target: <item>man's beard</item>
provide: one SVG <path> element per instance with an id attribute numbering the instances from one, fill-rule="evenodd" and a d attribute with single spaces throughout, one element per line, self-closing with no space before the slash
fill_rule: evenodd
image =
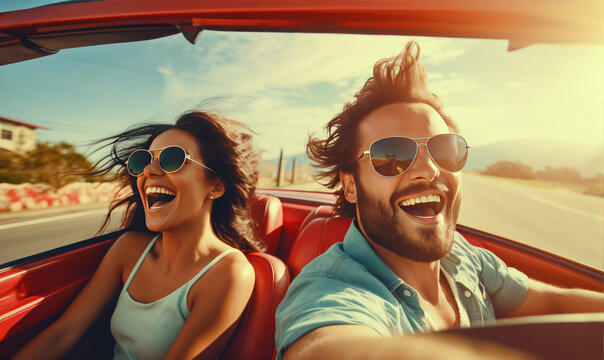
<path id="1" fill-rule="evenodd" d="M 396 213 L 402 211 L 394 201 L 406 193 L 413 193 L 425 190 L 433 190 L 447 188 L 442 183 L 419 187 L 415 186 L 397 192 L 392 195 L 389 203 L 384 203 L 370 196 L 357 181 L 357 207 L 361 225 L 369 239 L 400 256 L 419 262 L 432 262 L 440 259 L 449 253 L 452 249 L 456 222 L 459 214 L 461 199 L 461 194 L 454 198 L 450 191 L 446 191 L 447 200 L 446 207 L 442 209 L 446 226 L 444 230 L 436 226 L 416 228 L 409 222 L 405 223 Z"/>

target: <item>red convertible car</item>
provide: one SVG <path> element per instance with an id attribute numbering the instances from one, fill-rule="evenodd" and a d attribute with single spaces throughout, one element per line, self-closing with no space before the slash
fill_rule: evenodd
<path id="1" fill-rule="evenodd" d="M 172 36 L 184 36 L 188 42 L 203 46 L 203 32 L 296 33 L 414 36 L 507 40 L 509 52 L 539 43 L 572 44 L 601 47 L 604 43 L 604 4 L 596 1 L 442 1 L 386 0 L 357 1 L 329 0 L 316 1 L 238 0 L 213 1 L 197 0 L 147 1 L 141 0 L 70 1 L 33 8 L 0 13 L 0 65 L 7 67 L 26 61 L 49 61 L 61 50 L 120 43 L 141 42 Z M 272 359 L 275 353 L 274 334 L 274 313 L 290 282 L 308 262 L 342 239 L 352 219 L 335 216 L 333 212 L 334 196 L 326 191 L 304 190 L 266 185 L 258 189 L 253 204 L 254 220 L 268 247 L 266 253 L 248 252 L 247 256 L 257 272 L 254 291 L 236 331 L 222 357 L 226 359 Z M 90 278 L 105 253 L 120 234 L 119 230 L 37 254 L 11 260 L 0 267 L 0 358 L 6 359 L 59 316 Z M 603 359 L 604 320 L 600 314 L 544 317 L 522 321 L 505 320 L 492 327 L 454 330 L 463 335 L 497 342 L 548 358 L 568 358 Z M 601 266 L 587 265 L 516 241 L 509 235 L 498 236 L 473 227 L 458 225 L 458 230 L 473 245 L 489 249 L 511 266 L 518 268 L 532 278 L 566 287 L 573 287 L 604 291 L 604 274 Z M 112 357 L 112 340 L 107 321 L 111 313 L 109 308 L 67 357 L 75 359 Z M 82 88 L 99 97 L 94 84 L 87 84 Z M 296 125 L 287 119 L 279 118 L 285 127 Z M 87 122 L 83 120 L 78 126 L 86 128 Z M 234 50 L 230 56 L 241 56 Z M 496 130 L 480 129 L 486 133 Z M 301 67 L 300 72 L 311 70 Z"/>

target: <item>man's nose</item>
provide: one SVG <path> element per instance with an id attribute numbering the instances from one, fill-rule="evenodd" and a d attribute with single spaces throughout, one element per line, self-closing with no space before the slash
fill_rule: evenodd
<path id="1" fill-rule="evenodd" d="M 418 151 L 415 159 L 413 163 L 407 172 L 409 177 L 412 179 L 424 179 L 430 182 L 434 180 L 440 173 L 439 169 L 430 156 L 425 145 L 420 143 L 418 146 Z"/>

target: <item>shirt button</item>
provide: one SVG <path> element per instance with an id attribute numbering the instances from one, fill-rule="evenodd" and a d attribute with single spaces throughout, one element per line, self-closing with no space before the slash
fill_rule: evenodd
<path id="1" fill-rule="evenodd" d="M 468 298 L 471 297 L 471 292 L 469 290 L 465 290 L 464 295 L 467 299 Z"/>
<path id="2" fill-rule="evenodd" d="M 403 292 L 404 295 L 408 297 L 411 296 L 411 292 L 407 289 L 406 288 Z"/>

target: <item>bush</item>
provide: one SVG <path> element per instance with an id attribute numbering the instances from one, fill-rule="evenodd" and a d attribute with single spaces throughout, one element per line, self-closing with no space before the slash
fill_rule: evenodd
<path id="1" fill-rule="evenodd" d="M 597 196 L 604 197 L 604 183 L 598 182 L 592 182 L 594 183 L 590 183 L 586 184 L 585 190 L 583 192 L 584 194 L 593 195 Z"/>
<path id="2" fill-rule="evenodd" d="M 530 166 L 525 165 L 519 162 L 503 161 L 499 161 L 487 167 L 483 174 L 498 176 L 503 177 L 523 179 L 534 179 L 535 177 L 533 170 Z"/>
<path id="3" fill-rule="evenodd" d="M 585 179 L 585 188 L 583 192 L 584 194 L 593 195 L 597 196 L 604 197 L 604 175 L 598 174 L 592 178 Z"/>
<path id="4" fill-rule="evenodd" d="M 583 179 L 579 172 L 573 169 L 568 167 L 558 168 L 553 168 L 548 166 L 544 169 L 536 173 L 535 177 L 540 180 L 553 181 L 563 182 L 568 183 L 581 184 L 583 183 Z"/>
<path id="5" fill-rule="evenodd" d="M 0 168 L 0 183 L 20 184 L 28 181 L 28 175 L 21 172 L 17 172 L 10 169 L 4 168 Z"/>

